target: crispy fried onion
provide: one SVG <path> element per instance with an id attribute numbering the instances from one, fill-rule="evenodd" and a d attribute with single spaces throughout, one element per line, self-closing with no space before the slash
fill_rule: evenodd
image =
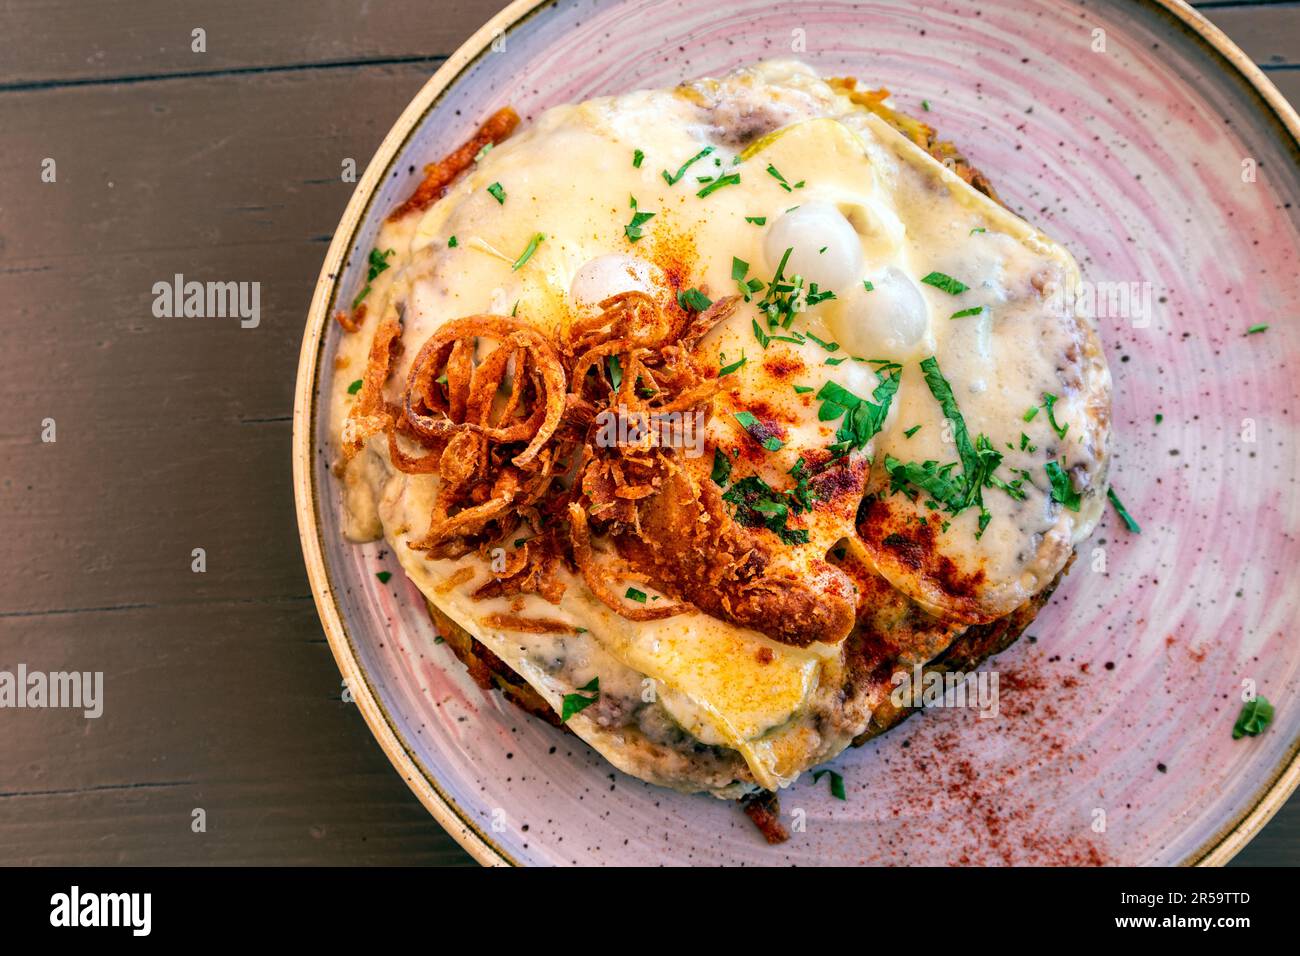
<path id="1" fill-rule="evenodd" d="M 515 318 L 482 314 L 447 322 L 426 341 L 411 366 L 403 396 L 402 421 L 414 439 L 432 450 L 422 459 L 394 464 L 403 470 L 425 470 L 432 461 L 441 480 L 427 534 L 412 546 L 444 554 L 464 553 L 474 546 L 471 539 L 490 533 L 494 538 L 511 530 L 521 510 L 539 502 L 553 481 L 561 445 L 552 442 L 565 408 L 566 378 L 559 356 L 549 340 L 531 326 Z M 511 455 L 507 449 L 522 443 L 523 449 Z"/>
<path id="2" fill-rule="evenodd" d="M 574 559 L 588 586 L 596 597 L 623 616 L 633 621 L 644 621 L 668 618 L 692 609 L 691 605 L 682 602 L 660 608 L 633 606 L 619 596 L 612 582 L 618 580 L 646 581 L 647 577 L 634 571 L 618 558 L 606 563 L 597 558 L 592 547 L 587 512 L 577 503 L 570 503 L 569 508 L 570 528 Z"/>
<path id="3" fill-rule="evenodd" d="M 601 439 L 608 415 L 654 416 L 669 413 L 707 417 L 718 386 L 716 375 L 694 359 L 693 350 L 703 336 L 734 310 L 736 297 L 721 300 L 704 313 L 666 312 L 648 295 L 631 291 L 602 301 L 598 314 L 573 324 L 557 344 L 529 323 L 513 317 L 482 314 L 450 321 L 435 331 L 414 358 L 399 403 L 385 403 L 382 390 L 400 345 L 393 325 L 379 327 L 358 401 L 353 439 L 358 449 L 366 436 L 386 430 L 392 466 L 407 473 L 436 473 L 440 479 L 426 534 L 410 545 L 435 557 L 453 557 L 476 551 L 493 566 L 493 577 L 474 592 L 477 599 L 533 593 L 557 604 L 564 592 L 563 568 L 576 569 L 601 601 L 630 620 L 657 620 L 694 609 L 680 600 L 661 607 L 642 607 L 623 597 L 617 581 L 650 581 L 615 554 L 596 553 L 592 535 L 634 532 L 639 528 L 638 504 L 657 493 L 674 467 L 675 449 L 654 440 L 619 445 Z"/>

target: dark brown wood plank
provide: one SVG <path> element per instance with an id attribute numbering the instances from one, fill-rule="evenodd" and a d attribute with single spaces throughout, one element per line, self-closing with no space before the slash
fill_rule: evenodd
<path id="1" fill-rule="evenodd" d="M 376 745 L 355 706 L 340 699 L 341 680 L 310 600 L 229 602 L 0 620 L 0 666 L 10 669 L 22 661 L 34 670 L 104 671 L 103 715 L 93 720 L 71 710 L 6 710 L 0 761 L 0 861 L 7 864 L 372 863 L 439 864 L 469 861 L 417 802 Z M 196 807 L 206 812 L 206 833 L 194 833 L 191 825 Z"/>
<path id="2" fill-rule="evenodd" d="M 1252 60 L 1264 66 L 1295 65 L 1300 64 L 1300 4 L 1285 3 L 1242 6 L 1209 7 L 1200 11 L 1231 38 Z"/>
<path id="3" fill-rule="evenodd" d="M 506 4 L 505 0 L 438 0 L 432 3 L 414 3 L 407 0 L 316 0 L 312 2 L 266 2 L 262 0 L 127 0 L 89 4 L 84 0 L 6 0 L 0 19 L 0 87 L 130 77 L 148 77 L 321 63 L 445 57 Z M 192 30 L 206 30 L 206 53 L 193 52 Z"/>
<path id="4" fill-rule="evenodd" d="M 309 595 L 298 551 L 288 465 L 292 393 L 303 324 L 327 241 L 354 187 L 339 178 L 344 156 L 364 166 L 392 120 L 427 77 L 425 67 L 409 65 L 0 94 L 0 130 L 25 184 L 8 192 L 0 213 L 0 300 L 8 304 L 0 332 L 0 400 L 6 410 L 0 450 L 7 463 L 0 501 L 10 553 L 24 573 L 0 577 L 0 612 Z M 261 282 L 262 316 L 258 328 L 241 329 L 236 319 L 159 319 L 152 316 L 153 284 L 180 272 L 191 278 Z M 57 159 L 58 182 L 41 184 L 38 171 L 43 155 Z M 207 549 L 208 572 L 192 574 L 189 555 L 196 546 Z M 41 443 L 41 422 L 55 419 L 58 442 Z"/>

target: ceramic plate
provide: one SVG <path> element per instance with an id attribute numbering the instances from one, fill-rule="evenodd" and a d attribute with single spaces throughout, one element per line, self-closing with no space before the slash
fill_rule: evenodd
<path id="1" fill-rule="evenodd" d="M 326 632 L 359 706 L 389 756 L 431 812 L 481 861 L 532 864 L 836 863 L 1164 864 L 1221 861 L 1231 856 L 1283 801 L 1298 779 L 1299 591 L 1288 580 L 1300 562 L 1298 487 L 1300 187 L 1295 114 L 1239 51 L 1191 11 L 1155 3 L 985 0 L 976 8 L 962 2 L 770 3 L 766 0 L 573 2 L 516 3 L 480 31 L 431 79 L 382 145 L 345 214 L 322 272 L 301 356 L 295 426 L 296 492 L 305 553 Z M 510 102 L 528 120 L 550 105 L 722 72 L 751 61 L 793 54 L 823 71 L 890 88 L 902 109 L 921 114 L 989 176 L 1009 206 L 1073 250 L 1098 295 L 1097 314 L 1114 377 L 1115 487 L 1143 528 L 1131 535 L 1110 511 L 1028 636 L 999 658 L 1001 716 L 981 721 L 972 710 L 931 710 L 839 760 L 847 801 L 806 776 L 780 798 L 793 839 L 771 848 L 733 804 L 660 790 L 616 772 L 585 745 L 478 689 L 432 629 L 419 594 L 381 546 L 353 547 L 342 540 L 317 385 L 330 368 L 339 330 L 326 317 L 356 286 L 381 217 L 415 186 L 410 171 L 452 149 L 492 110 Z M 1245 680 L 1278 705 L 1273 726 L 1259 738 L 1231 739 Z"/>

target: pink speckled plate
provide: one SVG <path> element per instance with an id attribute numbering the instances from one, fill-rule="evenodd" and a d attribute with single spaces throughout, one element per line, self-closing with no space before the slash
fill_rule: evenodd
<path id="1" fill-rule="evenodd" d="M 1300 229 L 1296 114 L 1220 33 L 1179 4 L 1051 0 L 909 3 L 624 0 L 598 4 L 517 2 L 476 35 L 429 82 L 380 148 L 338 230 L 320 278 L 301 357 L 295 427 L 295 476 L 304 549 L 321 613 L 338 662 L 377 738 L 432 814 L 485 863 L 1174 863 L 1228 859 L 1282 802 L 1300 774 L 1298 591 L 1287 581 L 1300 562 L 1297 441 Z M 836 762 L 846 781 L 845 803 L 806 777 L 781 798 L 789 821 L 807 821 L 788 843 L 771 849 L 733 805 L 659 790 L 617 773 L 584 745 L 478 689 L 434 634 L 418 595 L 383 549 L 343 543 L 316 393 L 339 334 L 326 317 L 357 281 L 381 217 L 413 188 L 411 170 L 451 149 L 491 110 L 509 102 L 528 118 L 552 104 L 675 81 L 793 52 L 823 71 L 889 87 L 904 110 L 919 111 L 988 174 L 1009 205 L 1074 250 L 1089 280 L 1140 284 L 1127 318 L 1099 317 L 1115 381 L 1116 487 L 1144 529 L 1134 537 L 1109 513 L 1029 637 L 999 657 L 1001 718 L 981 721 L 970 711 L 930 711 Z M 1278 706 L 1274 726 L 1257 739 L 1230 739 L 1243 680 L 1250 679 Z"/>

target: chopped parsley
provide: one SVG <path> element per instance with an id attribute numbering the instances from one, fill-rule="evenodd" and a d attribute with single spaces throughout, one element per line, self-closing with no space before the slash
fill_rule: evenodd
<path id="1" fill-rule="evenodd" d="M 646 603 L 647 599 L 646 593 L 636 588 L 629 587 L 625 593 L 625 597 L 630 600 L 640 603 Z"/>
<path id="2" fill-rule="evenodd" d="M 643 212 L 638 210 L 636 198 L 632 196 L 631 207 L 634 211 L 632 219 L 624 228 L 625 234 L 632 243 L 643 237 L 642 226 L 656 214 L 652 212 Z"/>
<path id="3" fill-rule="evenodd" d="M 391 579 L 392 575 L 390 571 L 381 571 L 376 573 L 377 578 L 381 584 L 386 584 Z"/>
<path id="4" fill-rule="evenodd" d="M 747 359 L 742 351 L 742 356 L 736 361 L 722 366 L 718 373 L 718 379 L 736 371 L 747 363 Z M 720 362 L 725 361 L 725 356 L 721 354 L 719 355 Z"/>
<path id="5" fill-rule="evenodd" d="M 836 433 L 836 442 L 829 447 L 833 454 L 841 456 L 851 450 L 862 450 L 881 429 L 901 380 L 901 366 L 892 363 L 875 368 L 878 383 L 872 394 L 872 401 L 861 398 L 833 381 L 827 381 L 817 393 L 816 398 L 822 402 L 818 412 L 819 421 L 842 419 Z"/>
<path id="6" fill-rule="evenodd" d="M 756 278 L 747 280 L 746 276 L 750 265 L 746 261 L 733 256 L 732 271 L 732 276 L 745 300 L 750 301 L 752 294 L 763 287 L 762 281 Z"/>
<path id="7" fill-rule="evenodd" d="M 924 98 L 921 102 L 922 108 L 926 111 L 930 111 L 931 107 L 929 101 Z"/>
<path id="8" fill-rule="evenodd" d="M 951 320 L 980 315 L 984 312 L 985 306 L 977 306 L 954 312 L 950 317 Z"/>
<path id="9" fill-rule="evenodd" d="M 904 434 L 907 439 L 910 439 L 916 432 L 920 430 L 922 426 L 919 424 L 905 430 Z"/>
<path id="10" fill-rule="evenodd" d="M 678 292 L 677 299 L 678 303 L 683 309 L 702 313 L 712 305 L 712 301 L 697 288 L 690 288 Z"/>
<path id="11" fill-rule="evenodd" d="M 1246 331 L 1246 335 L 1261 333 L 1265 331 L 1269 328 L 1269 325 L 1265 323 L 1261 323 L 1250 326 Z"/>
<path id="12" fill-rule="evenodd" d="M 600 695 L 599 680 L 598 675 L 585 685 L 578 688 L 579 693 L 567 694 L 563 696 L 561 717 L 562 722 L 566 722 L 573 716 L 597 701 Z M 591 693 L 595 696 L 585 696 L 586 693 Z"/>
<path id="13" fill-rule="evenodd" d="M 633 159 L 633 166 L 636 168 L 640 168 L 645 156 L 644 152 L 639 148 L 634 150 Z"/>
<path id="14" fill-rule="evenodd" d="M 863 282 L 864 289 L 869 292 L 874 290 L 874 284 L 869 280 L 864 279 Z"/>
<path id="15" fill-rule="evenodd" d="M 456 248 L 458 245 L 458 241 L 457 236 L 453 235 L 449 237 L 447 244 L 448 248 Z"/>
<path id="16" fill-rule="evenodd" d="M 1081 497 L 1079 493 L 1073 489 L 1072 480 L 1068 472 L 1063 469 L 1058 461 L 1054 459 L 1045 463 L 1044 467 L 1051 485 L 1051 499 L 1061 504 L 1070 511 L 1079 512 Z"/>
<path id="17" fill-rule="evenodd" d="M 760 226 L 765 225 L 767 220 L 766 216 L 746 216 L 745 221 L 752 224 Z"/>
<path id="18" fill-rule="evenodd" d="M 494 144 L 490 142 L 484 145 L 476 154 L 474 158 L 474 162 L 477 163 L 481 161 L 493 148 Z"/>
<path id="19" fill-rule="evenodd" d="M 763 426 L 759 419 L 750 412 L 742 410 L 734 413 L 734 417 L 741 426 L 763 447 L 767 450 L 773 452 L 777 451 L 784 446 L 784 442 L 775 436 L 767 433 L 767 429 Z"/>
<path id="20" fill-rule="evenodd" d="M 390 267 L 386 259 L 395 254 L 395 249 L 389 249 L 381 253 L 376 249 L 372 249 L 368 258 L 368 268 L 367 277 L 368 281 L 373 282 L 379 275 Z"/>
<path id="21" fill-rule="evenodd" d="M 349 394 L 355 395 L 363 386 L 363 380 L 359 379 L 354 381 L 349 385 L 347 390 Z"/>
<path id="22" fill-rule="evenodd" d="M 832 796 L 839 800 L 846 801 L 846 794 L 842 775 L 833 770 L 828 769 L 818 770 L 813 772 L 813 778 L 814 782 L 818 782 L 823 775 L 829 775 L 830 791 Z"/>
<path id="23" fill-rule="evenodd" d="M 368 256 L 367 281 L 364 287 L 353 301 L 352 306 L 354 311 L 371 291 L 371 283 L 383 272 L 390 268 L 387 259 L 395 254 L 395 250 L 389 249 L 381 253 L 376 249 L 372 249 Z"/>
<path id="24" fill-rule="evenodd" d="M 1113 506 L 1128 530 L 1133 533 L 1140 534 L 1141 530 L 1139 525 L 1132 517 L 1116 494 L 1113 488 L 1107 490 L 1107 497 Z"/>
<path id="25" fill-rule="evenodd" d="M 788 329 L 796 314 L 823 301 L 836 298 L 834 292 L 821 290 L 816 283 L 809 283 L 805 290 L 803 277 L 798 275 L 787 280 L 785 269 L 792 251 L 791 247 L 786 249 L 763 298 L 757 307 L 765 313 L 770 327 Z M 744 287 L 755 291 L 764 285 L 760 280 L 752 280 Z"/>
<path id="26" fill-rule="evenodd" d="M 941 466 L 937 461 L 905 462 L 886 455 L 885 466 L 891 478 L 890 493 L 902 492 L 915 499 L 915 488 L 929 495 L 931 507 L 941 507 L 954 516 L 972 505 L 979 509 L 976 538 L 981 537 L 992 517 L 983 504 L 983 488 L 997 488 L 1017 500 L 1024 500 L 1023 477 L 1007 482 L 995 474 L 1003 459 L 986 434 L 980 434 L 973 441 L 949 384 L 942 374 L 936 358 L 931 356 L 920 363 L 927 385 L 947 420 L 951 422 L 959 460 Z M 960 475 L 954 474 L 959 463 L 962 470 Z"/>
<path id="27" fill-rule="evenodd" d="M 832 353 L 838 350 L 840 346 L 838 342 L 826 342 L 811 333 L 805 333 L 806 337 L 827 351 Z"/>
<path id="28" fill-rule="evenodd" d="M 1260 695 L 1244 704 L 1233 727 L 1232 735 L 1233 739 L 1239 739 L 1243 736 L 1257 736 L 1269 726 L 1274 716 L 1274 707 L 1264 696 Z"/>
<path id="29" fill-rule="evenodd" d="M 1036 451 L 1037 447 L 1032 444 L 1028 436 L 1023 431 L 1020 435 L 1020 439 L 1019 446 L 1020 450 L 1032 453 Z"/>
<path id="30" fill-rule="evenodd" d="M 1162 423 L 1164 418 L 1163 414 L 1157 412 L 1154 417 L 1154 421 L 1157 426 Z"/>
<path id="31" fill-rule="evenodd" d="M 757 319 L 752 319 L 752 328 L 756 338 L 763 349 L 766 349 L 770 343 L 771 337 L 759 325 Z"/>
<path id="32" fill-rule="evenodd" d="M 1039 406 L 1032 406 L 1024 414 L 1022 419 L 1026 422 L 1032 421 L 1036 416 L 1039 410 Z"/>
<path id="33" fill-rule="evenodd" d="M 704 198 L 717 190 L 726 186 L 740 183 L 741 178 L 739 173 L 732 173 L 718 177 L 697 192 L 697 198 Z"/>
<path id="34" fill-rule="evenodd" d="M 732 463 L 720 447 L 715 447 L 713 465 L 710 477 L 712 481 L 720 487 L 725 487 L 730 478 Z"/>
<path id="35" fill-rule="evenodd" d="M 932 271 L 920 280 L 924 283 L 953 295 L 958 295 L 967 291 L 969 287 L 961 281 L 940 272 Z"/>
<path id="36" fill-rule="evenodd" d="M 797 188 L 802 188 L 804 185 L 804 181 L 800 181 L 792 186 L 774 165 L 769 163 L 766 170 L 770 175 L 774 177 L 785 191 L 790 192 Z"/>
<path id="37" fill-rule="evenodd" d="M 499 204 L 504 204 L 506 192 L 499 182 L 494 182 L 487 187 L 487 191 L 496 199 Z"/>
<path id="38" fill-rule="evenodd" d="M 803 459 L 799 458 L 788 474 L 795 478 L 795 486 L 788 491 L 780 492 L 772 488 L 758 475 L 749 476 L 734 484 L 721 498 L 735 507 L 735 519 L 745 527 L 764 527 L 776 533 L 784 544 L 803 544 L 809 541 L 809 532 L 805 529 L 791 529 L 786 526 L 790 513 L 798 514 L 811 510 L 815 497 Z M 717 471 L 717 460 L 715 452 L 715 476 Z"/>
<path id="39" fill-rule="evenodd" d="M 705 148 L 682 164 L 682 165 L 675 174 L 671 174 L 666 170 L 661 171 L 661 175 L 670 186 L 675 185 L 685 174 L 691 165 L 714 152 L 714 147 L 710 146 Z"/>
<path id="40" fill-rule="evenodd" d="M 533 255 L 542 241 L 546 238 L 544 234 L 539 232 L 533 235 L 524 251 L 516 261 L 512 264 L 512 270 L 516 271 L 520 269 Z"/>
<path id="41" fill-rule="evenodd" d="M 796 394 L 806 394 L 815 390 L 810 386 L 793 385 L 793 388 Z"/>
<path id="42" fill-rule="evenodd" d="M 1057 396 L 1050 393 L 1044 393 L 1043 398 L 1043 406 L 1046 410 L 1050 426 L 1060 439 L 1064 439 L 1069 427 L 1069 424 L 1062 426 L 1058 424 L 1054 416 L 1054 407 L 1057 400 Z"/>
<path id="43" fill-rule="evenodd" d="M 971 229 L 969 235 L 973 235 L 979 233 L 986 233 L 987 231 L 985 227 L 976 227 Z"/>

